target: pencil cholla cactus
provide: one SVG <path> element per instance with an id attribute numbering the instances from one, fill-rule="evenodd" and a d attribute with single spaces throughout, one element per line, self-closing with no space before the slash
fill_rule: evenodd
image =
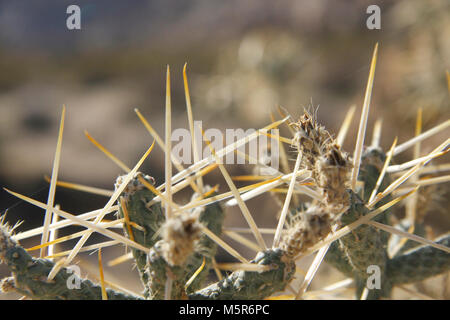
<path id="1" fill-rule="evenodd" d="M 401 166 L 398 179 L 386 171 L 393 156 L 434 133 L 449 126 L 450 120 L 410 141 L 384 152 L 378 145 L 363 147 L 365 131 L 376 62 L 376 47 L 367 86 L 359 133 L 353 158 L 341 148 L 346 128 L 336 138 L 320 124 L 315 113 L 307 111 L 296 121 L 286 117 L 221 150 L 214 150 L 211 157 L 199 160 L 186 169 L 171 155 L 171 151 L 154 130 L 137 109 L 137 114 L 166 155 L 166 177 L 173 178 L 158 186 L 152 177 L 139 172 L 139 168 L 154 146 L 148 150 L 132 170 L 115 157 L 114 159 L 127 174 L 118 177 L 106 207 L 77 217 L 52 206 L 46 214 L 56 214 L 66 218 L 58 223 L 46 223 L 42 228 L 14 235 L 4 223 L 0 228 L 0 259 L 7 264 L 13 275 L 0 282 L 3 291 L 16 291 L 31 299 L 265 299 L 288 289 L 296 291 L 292 298 L 302 298 L 323 259 L 354 281 L 356 298 L 378 299 L 391 297 L 392 287 L 421 280 L 450 270 L 450 236 L 446 234 L 432 241 L 389 224 L 389 209 L 416 191 L 422 184 L 413 182 L 403 195 L 393 198 L 393 192 L 403 183 L 419 172 L 430 160 L 445 153 L 450 143 L 448 139 L 426 156 Z M 144 288 L 143 294 L 126 292 L 122 289 L 106 289 L 101 262 L 99 266 L 101 271 L 100 284 L 74 276 L 83 290 L 72 290 L 67 285 L 69 274 L 66 267 L 81 249 L 91 232 L 99 232 L 113 239 L 113 244 L 126 244 L 131 251 Z M 285 172 L 274 172 L 273 177 L 261 183 L 237 189 L 219 158 L 273 128 L 287 123 L 294 134 L 290 141 L 297 158 L 294 170 L 285 167 Z M 77 223 L 88 229 L 72 237 L 81 237 L 77 245 L 62 259 L 34 258 L 16 241 L 33 235 L 46 234 L 49 230 Z M 260 232 L 244 202 L 263 193 L 272 192 L 273 188 L 283 184 L 289 185 L 282 208 L 272 248 L 267 248 Z M 226 208 L 220 201 L 230 196 L 234 197 L 258 243 L 250 243 L 259 250 L 254 259 L 248 260 L 221 239 Z M 232 192 L 222 195 L 203 182 L 203 176 L 216 167 L 220 169 Z M 297 260 L 318 250 L 316 257 L 299 289 L 293 288 Z M 172 194 L 190 185 L 194 191 L 191 200 L 183 205 L 173 202 Z M 220 265 L 214 260 L 219 245 L 240 262 Z M 167 69 L 166 124 L 170 129 L 170 73 Z M 399 246 L 398 236 L 424 244 L 405 251 Z M 380 272 L 380 285 L 368 286 L 369 272 L 375 266 Z M 191 130 L 193 119 L 185 69 L 183 70 L 186 98 Z M 389 233 L 395 234 L 399 249 L 393 254 L 388 252 Z M 294 189 L 313 199 L 299 203 L 292 201 Z M 11 193 L 44 209 L 48 209 L 48 205 L 12 192 Z M 103 221 L 103 217 L 110 212 L 116 212 L 117 221 Z M 108 229 L 119 224 L 123 229 L 123 236 Z M 63 125 L 62 120 L 56 157 L 59 157 Z M 309 174 L 307 180 L 297 181 L 300 172 Z M 55 176 L 51 180 L 50 196 L 54 196 Z M 172 176 L 171 161 L 180 172 Z M 94 250 L 107 245 L 100 242 L 89 249 Z M 211 280 L 212 269 L 217 274 L 218 282 Z M 232 271 L 223 278 L 220 268 Z M 106 149 L 90 137 L 92 141 L 106 153 Z M 42 244 L 39 248 L 50 246 L 56 241 Z"/>

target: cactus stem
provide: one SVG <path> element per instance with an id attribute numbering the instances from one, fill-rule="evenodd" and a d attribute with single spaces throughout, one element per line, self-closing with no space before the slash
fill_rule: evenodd
<path id="1" fill-rule="evenodd" d="M 155 141 L 154 140 L 152 144 L 149 148 L 130 172 L 123 180 L 122 184 L 116 189 L 113 195 L 109 200 L 98 216 L 94 219 L 93 225 L 94 225 L 101 221 L 108 211 L 108 210 L 113 204 L 126 187 L 128 183 L 134 176 L 139 168 L 150 153 L 153 149 Z M 70 263 L 90 236 L 95 230 L 89 230 L 78 242 L 72 250 L 71 254 L 67 258 L 67 263 Z M 53 268 L 48 277 L 48 280 L 52 280 L 60 269 L 60 267 Z"/>
<path id="2" fill-rule="evenodd" d="M 293 277 L 295 270 L 295 263 L 285 255 L 283 251 L 279 249 L 270 249 L 263 252 L 259 252 L 252 263 L 271 267 L 270 270 L 260 272 L 239 270 L 234 272 L 222 280 L 207 287 L 188 295 L 189 299 L 212 299 L 216 300 L 229 299 L 243 299 L 247 300 L 258 299 L 262 299 L 274 293 L 285 289 Z"/>
<path id="3" fill-rule="evenodd" d="M 53 281 L 47 281 L 47 275 L 54 266 L 62 267 L 65 263 L 64 258 L 55 263 L 49 260 L 43 259 L 35 259 L 28 253 L 16 242 L 10 236 L 11 229 L 4 225 L 0 225 L 0 259 L 7 264 L 12 272 L 12 277 L 3 280 L 2 285 L 10 284 L 9 288 L 33 299 L 57 300 L 80 300 L 101 299 L 101 287 L 88 280 L 79 278 L 76 274 L 72 274 L 63 268 L 57 275 Z M 109 299 L 141 299 L 140 297 L 121 293 L 107 288 L 107 294 Z M 72 284 L 78 284 L 80 290 L 73 290 L 67 285 L 72 277 Z"/>
<path id="4" fill-rule="evenodd" d="M 417 188 L 412 191 L 395 199 L 363 216 L 352 223 L 345 226 L 341 228 L 323 240 L 311 247 L 303 253 L 301 253 L 295 257 L 295 261 L 299 259 L 318 250 L 324 246 L 333 242 L 341 238 L 357 228 L 361 225 L 366 223 L 388 209 L 404 199 L 410 195 L 417 190 Z"/>
<path id="5" fill-rule="evenodd" d="M 167 204 L 176 209 L 180 209 L 179 206 L 170 199 L 165 196 L 168 194 L 166 193 L 165 192 L 166 195 L 164 195 L 152 185 L 142 177 L 143 176 L 139 174 L 137 177 L 142 184 L 149 190 L 160 198 L 163 203 Z M 146 207 L 150 207 L 148 203 Z"/>
<path id="6" fill-rule="evenodd" d="M 387 266 L 386 274 L 393 285 L 401 285 L 416 282 L 448 271 L 450 264 L 450 254 L 430 246 L 426 245 L 411 249 L 400 255 L 398 255 L 388 261 L 386 266 Z M 450 247 L 450 234 L 445 234 L 435 240 L 436 243 Z"/>
<path id="7" fill-rule="evenodd" d="M 144 161 L 154 148 L 155 140 L 149 148 L 141 158 L 135 166 L 126 176 L 123 180 L 121 185 L 116 189 L 113 195 L 97 217 L 95 219 L 93 223 L 96 224 L 101 221 L 108 211 L 108 210 L 113 204 L 117 199 L 126 187 L 131 179 L 133 178 L 137 171 Z M 68 257 L 67 264 L 73 259 L 91 234 L 92 234 L 94 230 L 89 230 L 86 234 L 82 236 L 82 237 L 73 249 L 71 253 Z M 49 276 L 49 280 L 53 279 L 53 278 L 59 270 L 55 268 Z"/>

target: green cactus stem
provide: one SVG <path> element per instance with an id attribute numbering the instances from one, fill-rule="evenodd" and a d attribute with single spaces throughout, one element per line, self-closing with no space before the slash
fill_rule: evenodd
<path id="1" fill-rule="evenodd" d="M 147 204 L 156 196 L 151 191 L 146 188 L 138 178 L 140 174 L 149 183 L 154 184 L 153 178 L 149 176 L 144 176 L 140 173 L 138 173 L 129 183 L 122 194 L 128 215 L 129 221 L 140 226 L 143 229 L 138 229 L 131 226 L 131 231 L 133 235 L 134 241 L 146 247 L 151 248 L 161 237 L 154 237 L 164 222 L 165 218 L 161 208 L 161 202 L 157 202 L 148 208 Z M 146 272 L 147 260 L 147 255 L 145 252 L 131 248 L 131 251 L 135 260 L 136 266 L 145 289 L 144 296 L 148 296 L 148 289 L 147 284 L 149 280 Z M 124 216 L 122 205 L 119 200 L 119 215 L 122 219 Z M 123 225 L 124 232 L 130 237 L 126 224 Z M 120 185 L 121 176 L 117 180 L 117 184 Z"/>
<path id="2" fill-rule="evenodd" d="M 389 260 L 387 264 L 386 275 L 394 285 L 398 285 L 416 282 L 450 271 L 450 254 L 434 247 L 428 246 L 419 246 Z M 450 247 L 450 234 L 445 234 L 434 241 L 437 243 L 449 247 Z"/>
<path id="3" fill-rule="evenodd" d="M 171 299 L 185 299 L 187 295 L 202 287 L 209 274 L 212 265 L 212 261 L 217 251 L 217 244 L 203 233 L 196 242 L 194 251 L 181 266 L 171 265 L 164 258 L 164 240 L 160 240 L 153 246 L 148 255 L 146 275 L 147 279 L 148 295 L 148 299 L 163 299 L 165 295 L 165 288 L 166 282 L 168 275 L 172 280 Z M 224 218 L 224 213 L 223 209 L 219 203 L 214 203 L 202 208 L 197 208 L 193 210 L 200 210 L 198 221 L 219 237 L 222 232 L 222 226 Z M 185 284 L 202 265 L 205 262 L 203 267 L 189 287 L 185 288 Z M 199 196 L 195 194 L 193 197 Z"/>
<path id="4" fill-rule="evenodd" d="M 295 262 L 290 258 L 280 249 L 273 249 L 262 252 L 259 252 L 253 261 L 250 262 L 260 265 L 271 266 L 271 270 L 259 272 L 253 271 L 236 271 L 232 273 L 227 277 L 220 281 L 189 295 L 189 299 L 200 300 L 198 299 L 221 300 L 241 299 L 246 300 L 258 300 L 269 296 L 276 292 L 284 290 L 288 283 L 291 281 L 295 271 Z"/>
<path id="5" fill-rule="evenodd" d="M 12 273 L 12 277 L 5 278 L 2 282 L 2 289 L 9 291 L 15 291 L 35 300 L 102 300 L 101 286 L 86 279 L 82 279 L 67 268 L 62 268 L 52 280 L 48 282 L 47 277 L 54 265 L 52 261 L 45 259 L 38 259 L 34 258 L 22 247 L 12 239 L 6 226 L 0 225 L 0 259 L 7 264 Z M 109 300 L 138 300 L 142 298 L 111 290 L 106 289 L 107 296 Z"/>

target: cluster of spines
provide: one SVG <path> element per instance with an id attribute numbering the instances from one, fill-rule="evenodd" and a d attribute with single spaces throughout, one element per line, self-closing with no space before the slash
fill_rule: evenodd
<path id="1" fill-rule="evenodd" d="M 327 236 L 331 230 L 331 223 L 332 221 L 329 213 L 325 211 L 322 207 L 316 206 L 312 206 L 304 211 L 297 212 L 292 219 L 280 244 L 280 247 L 289 257 L 294 258 L 300 253 L 311 247 Z"/>
<path id="2" fill-rule="evenodd" d="M 221 234 L 224 214 L 220 204 L 212 204 L 202 208 L 197 208 L 175 214 L 166 220 L 159 201 L 152 203 L 155 194 L 143 185 L 138 177 L 143 177 L 149 183 L 154 184 L 154 178 L 137 173 L 136 179 L 132 179 L 122 195 L 126 201 L 119 204 L 121 218 L 126 211 L 130 222 L 139 225 L 143 230 L 133 229 L 133 236 L 135 241 L 149 248 L 149 252 L 145 253 L 140 250 L 132 249 L 145 288 L 144 297 L 155 299 L 165 299 L 166 284 L 169 276 L 172 284 L 170 291 L 172 299 L 186 298 L 186 293 L 199 288 L 206 278 L 212 265 L 212 260 L 216 252 L 217 245 L 205 235 L 201 233 L 202 227 L 206 227 L 217 235 Z M 201 269 L 187 289 L 185 284 L 200 267 Z M 124 223 L 124 232 L 129 233 L 128 227 Z M 205 191 L 210 187 L 205 186 Z"/>
<path id="3" fill-rule="evenodd" d="M 314 183 L 323 196 L 323 200 L 316 205 L 311 205 L 305 210 L 296 213 L 289 226 L 280 246 L 289 256 L 294 257 L 303 252 L 324 238 L 330 233 L 332 225 L 338 215 L 346 210 L 349 205 L 349 198 L 347 190 L 349 179 L 349 174 L 352 167 L 347 154 L 340 149 L 332 135 L 316 121 L 316 117 L 305 111 L 298 121 L 290 124 L 295 131 L 293 143 L 302 158 L 301 167 L 311 172 L 311 177 Z"/>
<path id="4" fill-rule="evenodd" d="M 316 117 L 306 111 L 301 117 L 298 122 L 291 123 L 291 127 L 296 131 L 293 142 L 299 153 L 300 151 L 302 158 L 302 167 L 312 172 L 312 178 L 318 188 L 322 191 L 324 198 L 323 205 L 327 207 L 327 211 L 333 214 L 341 212 L 348 206 L 348 196 L 346 190 L 349 183 L 349 176 L 352 166 L 347 153 L 342 150 L 333 137 L 325 128 L 318 123 Z"/>
<path id="5" fill-rule="evenodd" d="M 0 224 L 0 256 L 3 262 L 7 264 L 13 275 L 2 280 L 1 285 L 2 292 L 16 292 L 33 299 L 48 300 L 95 300 L 102 299 L 102 287 L 94 283 L 87 279 L 83 279 L 66 268 L 62 268 L 52 280 L 48 280 L 47 276 L 54 265 L 52 261 L 45 259 L 37 259 L 32 257 L 27 251 L 11 238 L 10 232 L 6 226 Z M 107 289 L 106 294 L 109 300 L 136 300 L 141 298 L 126 294 L 109 289 Z M 76 290 L 68 289 L 68 282 L 78 285 Z"/>
<path id="6" fill-rule="evenodd" d="M 17 245 L 16 241 L 14 241 L 11 237 L 11 232 L 10 228 L 6 225 L 0 224 L 0 262 L 2 262 L 5 258 L 7 252 L 11 249 L 16 247 Z"/>

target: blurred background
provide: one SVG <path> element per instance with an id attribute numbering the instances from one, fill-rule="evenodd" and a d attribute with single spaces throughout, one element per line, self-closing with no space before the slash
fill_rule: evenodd
<path id="1" fill-rule="evenodd" d="M 188 74 L 195 120 L 203 120 L 203 128 L 260 128 L 270 122 L 270 113 L 281 105 L 297 118 L 308 105 L 319 106 L 318 119 L 333 133 L 337 132 L 348 108 L 355 103 L 358 108 L 343 149 L 352 153 L 373 49 L 377 41 L 380 45 L 368 130 L 369 140 L 375 119 L 383 118 L 382 146 L 387 149 L 397 135 L 400 143 L 413 136 L 416 112 L 420 106 L 424 111 L 424 131 L 450 117 L 449 98 L 445 71 L 450 69 L 450 2 L 443 0 L 356 1 L 308 0 L 286 1 L 253 0 L 241 1 L 182 0 L 174 1 L 160 0 L 127 2 L 123 1 L 0 1 L 0 185 L 45 202 L 48 194 L 48 185 L 43 178 L 51 172 L 62 105 L 67 106 L 59 179 L 110 189 L 121 171 L 83 136 L 86 130 L 129 166 L 133 166 L 152 141 L 133 111 L 137 106 L 158 132 L 164 137 L 165 65 L 171 66 L 172 88 L 173 128 L 188 128 L 182 78 L 182 66 L 188 62 Z M 44 212 L 14 198 L 2 190 L 0 194 L 0 211 L 8 210 L 7 219 L 10 223 L 25 220 L 18 230 L 25 230 L 42 225 Z M 71 190 L 57 189 L 56 200 L 64 210 L 77 214 L 102 207 L 108 199 Z M 248 203 L 260 227 L 275 226 L 277 205 L 268 197 Z M 158 184 L 164 181 L 163 152 L 156 148 L 141 170 L 156 178 Z M 450 224 L 448 204 L 444 202 L 430 217 L 428 222 L 437 234 L 448 231 Z M 106 270 L 107 277 L 124 282 L 118 275 L 130 273 L 125 282 L 140 291 L 137 273 L 127 264 Z M 381 10 L 381 30 L 369 30 L 366 26 L 367 6 L 377 4 Z M 67 30 L 67 6 L 77 4 L 81 9 L 81 30 Z M 422 143 L 422 153 L 430 151 L 448 135 L 448 130 Z M 95 256 L 80 255 L 79 263 L 96 274 Z M 226 225 L 237 225 L 244 222 L 237 210 L 231 210 Z M 210 175 L 207 183 L 221 183 L 221 191 L 228 191 L 218 171 Z M 249 166 L 228 166 L 231 174 L 249 174 Z M 116 257 L 123 253 L 122 249 L 113 248 L 104 252 L 107 257 Z M 411 160 L 411 153 L 406 153 L 395 159 L 400 162 Z M 40 237 L 22 243 L 27 247 L 40 242 Z M 60 248 L 70 248 L 74 242 L 63 243 Z M 179 195 L 181 202 L 189 197 L 187 193 Z M 325 266 L 324 284 L 329 270 Z M 1 276 L 7 271 L 0 265 Z M 235 245 L 245 253 L 247 248 Z M 321 281 L 312 285 L 320 287 Z"/>

